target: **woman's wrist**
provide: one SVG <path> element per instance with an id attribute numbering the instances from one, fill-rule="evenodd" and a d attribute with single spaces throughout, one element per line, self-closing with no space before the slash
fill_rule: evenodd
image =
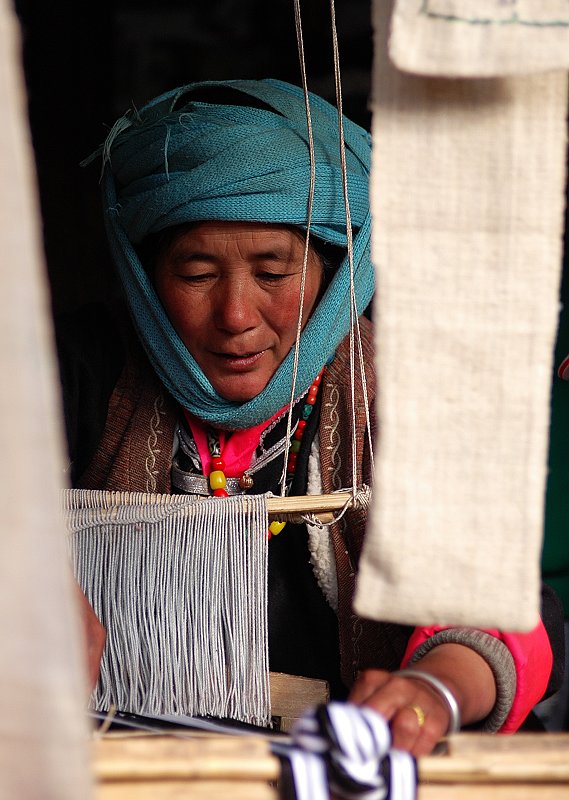
<path id="1" fill-rule="evenodd" d="M 448 735 L 460 731 L 461 725 L 461 715 L 458 703 L 456 698 L 446 684 L 434 675 L 426 671 L 419 669 L 406 668 L 398 671 L 394 674 L 405 677 L 417 680 L 429 686 L 440 698 L 446 706 L 449 713 L 449 725 L 444 735 Z"/>
<path id="2" fill-rule="evenodd" d="M 434 647 L 418 660 L 414 660 L 409 669 L 424 671 L 434 676 L 443 683 L 455 698 L 459 708 L 462 725 L 470 725 L 486 718 L 492 711 L 496 702 L 496 683 L 490 666 L 480 654 L 464 645 L 453 643 L 443 643 Z"/>
<path id="3" fill-rule="evenodd" d="M 445 659 L 452 656 L 452 651 L 445 650 L 449 644 L 462 645 L 468 650 L 478 654 L 492 674 L 493 682 L 481 687 L 484 692 L 492 689 L 493 705 L 483 714 L 481 705 L 470 700 L 470 709 L 463 708 L 461 698 L 457 697 L 461 708 L 463 725 L 478 723 L 477 727 L 488 732 L 495 732 L 501 728 L 508 716 L 514 700 L 516 689 L 516 669 L 513 657 L 508 648 L 499 638 L 477 628 L 445 628 L 422 643 L 416 650 L 406 666 L 416 665 L 420 669 L 429 662 L 428 671 L 436 670 L 436 675 L 443 680 L 451 678 L 450 689 L 461 694 L 462 686 L 457 687 L 452 680 L 456 672 L 447 677 L 445 664 L 438 662 L 442 647 Z M 473 668 L 480 663 L 474 659 L 468 669 Z M 468 656 L 457 650 L 459 657 Z M 425 662 L 426 657 L 435 661 Z"/>

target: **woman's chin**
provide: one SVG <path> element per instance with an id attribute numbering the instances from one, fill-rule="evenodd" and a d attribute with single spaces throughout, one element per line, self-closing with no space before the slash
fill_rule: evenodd
<path id="1" fill-rule="evenodd" d="M 211 382 L 217 393 L 226 401 L 240 403 L 245 403 L 254 399 L 257 395 L 261 393 L 269 381 L 248 381 L 244 379 L 234 379 L 230 381 Z"/>

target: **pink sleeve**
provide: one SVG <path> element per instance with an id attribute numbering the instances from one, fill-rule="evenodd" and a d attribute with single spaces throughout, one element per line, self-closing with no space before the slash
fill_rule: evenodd
<path id="1" fill-rule="evenodd" d="M 513 656 L 517 676 L 515 697 L 508 716 L 500 729 L 500 733 L 512 733 L 518 729 L 534 706 L 541 700 L 548 683 L 553 663 L 553 657 L 550 642 L 541 620 L 534 629 L 527 633 L 506 633 L 496 630 L 485 630 L 485 632 L 503 641 Z M 439 631 L 447 629 L 450 625 L 440 627 L 417 627 L 410 638 L 401 666 L 406 666 L 415 651 L 420 645 Z"/>

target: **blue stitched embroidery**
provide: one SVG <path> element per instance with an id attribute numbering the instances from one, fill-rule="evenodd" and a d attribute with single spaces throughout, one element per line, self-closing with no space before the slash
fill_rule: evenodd
<path id="1" fill-rule="evenodd" d="M 569 27 L 569 2 L 565 3 L 567 10 L 567 18 L 548 17 L 547 12 L 542 9 L 542 13 L 536 13 L 535 3 L 529 3 L 525 0 L 488 0 L 484 5 L 488 8 L 488 14 L 477 16 L 468 16 L 466 12 L 462 15 L 450 10 L 456 8 L 456 3 L 449 4 L 446 0 L 424 0 L 418 13 L 425 16 L 450 22 L 460 22 L 472 25 L 516 25 L 540 28 L 549 27 Z M 446 7 L 450 8 L 448 12 L 444 12 Z"/>

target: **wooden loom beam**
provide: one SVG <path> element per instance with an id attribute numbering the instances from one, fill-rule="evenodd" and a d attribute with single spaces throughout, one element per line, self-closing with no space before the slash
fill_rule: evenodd
<path id="1" fill-rule="evenodd" d="M 276 787 L 280 774 L 280 762 L 270 751 L 270 742 L 266 737 L 207 734 L 185 730 L 182 738 L 152 734 L 131 735 L 108 734 L 93 741 L 94 772 L 97 783 L 96 800 L 179 800 L 218 799 L 277 800 L 279 793 Z M 422 757 L 417 760 L 419 781 L 417 800 L 561 800 L 569 796 L 569 734 L 516 734 L 510 737 L 476 733 L 460 733 L 449 738 L 446 753 Z"/>
<path id="2" fill-rule="evenodd" d="M 334 515 L 346 507 L 350 507 L 354 502 L 354 493 L 352 489 L 346 489 L 334 493 L 296 496 L 267 496 L 267 508 L 270 519 L 276 520 L 285 515 L 311 515 L 315 517 L 323 524 L 328 524 L 334 520 Z M 100 494 L 107 506 L 107 510 L 111 511 L 114 502 L 127 505 L 162 503 L 167 499 L 172 502 L 176 502 L 176 497 L 182 504 L 189 495 L 168 495 L 145 492 L 111 491 L 102 491 Z M 82 490 L 70 490 L 73 494 Z"/>

